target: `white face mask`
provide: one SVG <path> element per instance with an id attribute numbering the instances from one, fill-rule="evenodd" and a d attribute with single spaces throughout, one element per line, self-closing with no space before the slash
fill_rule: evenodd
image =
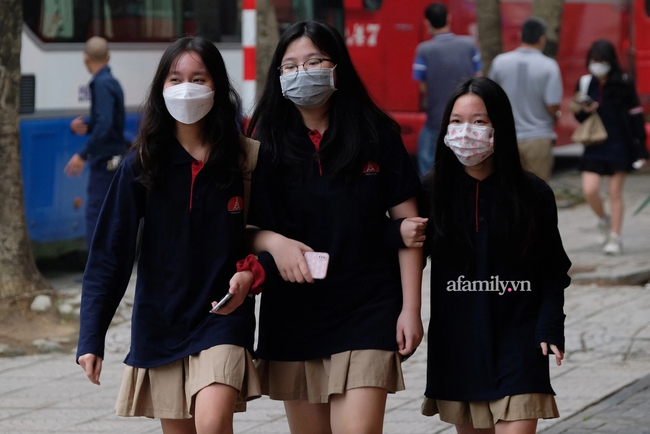
<path id="1" fill-rule="evenodd" d="M 295 104 L 307 108 L 314 108 L 319 107 L 326 103 L 329 98 L 336 89 L 334 83 L 334 79 L 333 74 L 334 68 L 327 68 L 313 69 L 308 72 L 302 69 L 296 74 L 287 74 L 280 76 L 282 92 L 284 96 Z"/>
<path id="2" fill-rule="evenodd" d="M 204 118 L 214 105 L 214 91 L 209 87 L 193 83 L 186 82 L 172 86 L 164 90 L 163 93 L 165 104 L 171 116 L 179 122 L 185 124 L 193 124 Z"/>
<path id="3" fill-rule="evenodd" d="M 592 75 L 596 76 L 597 77 L 604 77 L 610 72 L 611 68 L 610 64 L 606 62 L 594 62 L 589 64 L 588 68 Z"/>
<path id="4" fill-rule="evenodd" d="M 494 128 L 466 123 L 464 124 L 448 124 L 447 133 L 444 138 L 444 143 L 454 152 L 460 163 L 466 166 L 473 166 L 478 164 L 483 161 L 494 152 Z"/>

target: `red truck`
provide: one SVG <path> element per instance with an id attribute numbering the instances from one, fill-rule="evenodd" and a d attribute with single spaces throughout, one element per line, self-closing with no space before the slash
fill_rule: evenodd
<path id="1" fill-rule="evenodd" d="M 390 112 L 402 126 L 404 143 L 411 154 L 415 152 L 417 135 L 426 117 L 420 110 L 418 84 L 411 79 L 415 47 L 429 37 L 423 22 L 425 8 L 431 0 L 343 0 L 345 34 L 349 50 L 358 70 L 371 93 L 381 107 Z M 561 117 L 557 126 L 558 146 L 571 144 L 570 136 L 577 124 L 567 107 L 580 76 L 587 73 L 585 62 L 586 52 L 593 41 L 602 38 L 610 40 L 616 47 L 623 67 L 636 81 L 638 91 L 646 114 L 650 114 L 650 0 L 565 0 L 557 58 L 562 73 L 564 92 Z M 524 20 L 532 14 L 533 1 L 501 0 L 502 30 L 504 51 L 509 51 L 520 45 L 517 35 Z M 453 33 L 477 37 L 476 0 L 445 0 L 452 18 L 451 23 Z"/>

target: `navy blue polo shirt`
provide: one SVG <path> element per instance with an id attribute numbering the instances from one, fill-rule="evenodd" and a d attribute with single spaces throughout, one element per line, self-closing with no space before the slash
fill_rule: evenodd
<path id="1" fill-rule="evenodd" d="M 118 169 L 100 214 L 83 281 L 79 342 L 77 356 L 90 353 L 103 357 L 106 331 L 125 291 L 133 268 L 136 239 L 140 219 L 144 218 L 142 244 L 137 266 L 137 276 L 132 321 L 131 346 L 125 361 L 130 366 L 149 368 L 162 365 L 219 344 L 234 344 L 252 351 L 255 324 L 253 299 L 247 298 L 243 305 L 227 316 L 210 314 L 211 302 L 224 296 L 229 287 L 229 282 L 236 270 L 236 261 L 245 257 L 243 201 L 243 179 L 238 178 L 226 188 L 218 188 L 215 183 L 215 170 L 209 163 L 203 167 L 173 137 L 169 143 L 169 163 L 161 190 L 148 190 L 136 180 L 140 170 L 137 152 L 130 153 Z"/>
<path id="2" fill-rule="evenodd" d="M 261 299 L 259 344 L 256 353 L 261 359 L 295 361 L 324 357 L 347 350 L 366 349 L 396 350 L 396 322 L 402 308 L 402 292 L 397 250 L 394 246 L 387 246 L 384 237 L 387 210 L 417 195 L 420 187 L 419 178 L 397 132 L 386 129 L 381 137 L 376 156 L 359 166 L 359 177 L 353 182 L 334 181 L 330 178 L 327 163 L 316 158 L 314 154 L 320 140 L 317 134 L 302 126 L 299 132 L 304 177 L 300 180 L 286 178 L 264 150 L 264 143 L 252 178 L 250 223 L 300 241 L 317 251 L 330 253 L 330 261 L 326 278 L 311 284 L 292 283 L 267 277 Z M 260 254 L 260 260 L 263 264 L 268 258 Z M 328 140 L 327 130 L 321 140 Z"/>

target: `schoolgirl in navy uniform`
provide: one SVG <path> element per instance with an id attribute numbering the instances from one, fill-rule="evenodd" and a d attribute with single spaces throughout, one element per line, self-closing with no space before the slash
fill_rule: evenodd
<path id="1" fill-rule="evenodd" d="M 564 355 L 564 289 L 571 283 L 567 273 L 571 264 L 563 248 L 557 225 L 557 211 L 553 192 L 545 182 L 522 168 L 518 153 L 514 119 L 508 98 L 499 85 L 487 78 L 473 78 L 461 84 L 452 94 L 444 113 L 432 181 L 425 183 L 431 208 L 425 250 L 431 257 L 431 318 L 428 331 L 428 355 L 426 397 L 421 412 L 429 416 L 439 413 L 442 420 L 456 425 L 458 433 L 535 433 L 538 418 L 559 417 L 549 378 L 548 354 L 553 353 L 559 366 Z"/>
<path id="2" fill-rule="evenodd" d="M 118 415 L 160 418 L 164 433 L 232 433 L 233 412 L 244 408 L 244 401 L 259 396 L 259 384 L 252 358 L 255 322 L 253 298 L 246 297 L 250 287 L 259 285 L 262 276 L 235 264 L 245 256 L 243 197 L 244 187 L 241 163 L 245 156 L 240 143 L 240 99 L 230 84 L 222 56 L 212 42 L 200 37 L 187 37 L 172 43 L 162 56 L 147 99 L 140 131 L 133 148 L 118 169 L 101 212 L 83 281 L 78 361 L 92 382 L 99 385 L 106 332 L 128 284 L 134 263 L 136 239 L 140 220 L 144 221 L 133 310 L 131 345 L 116 409 Z M 221 299 L 228 290 L 234 298 L 217 314 L 210 313 L 212 302 Z"/>
<path id="3" fill-rule="evenodd" d="M 403 145 L 397 124 L 373 103 L 354 68 L 341 35 L 329 25 L 316 22 L 300 22 L 289 27 L 280 38 L 260 101 L 253 115 L 249 132 L 262 142 L 259 160 L 253 175 L 250 223 L 262 229 L 252 243 L 267 271 L 275 260 L 279 273 L 268 273 L 261 304 L 259 344 L 257 350 L 263 393 L 284 402 L 291 433 L 381 433 L 387 393 L 404 389 L 400 361 L 418 347 L 423 335 L 420 313 L 422 250 L 388 247 L 385 236 L 387 211 L 394 220 L 417 216 L 416 195 L 421 187 L 418 176 Z M 302 253 L 313 250 L 330 253 L 330 261 L 326 279 L 313 281 Z"/>
<path id="4" fill-rule="evenodd" d="M 626 177 L 633 169 L 642 167 L 648 158 L 646 143 L 645 118 L 633 80 L 624 73 L 618 59 L 614 45 L 606 39 L 601 39 L 592 43 L 586 57 L 586 65 L 591 75 L 583 78 L 587 80 L 586 93 L 591 99 L 591 103 L 582 105 L 581 110 L 574 115 L 579 122 L 583 122 L 594 112 L 598 113 L 607 132 L 607 138 L 604 143 L 585 147 L 579 166 L 581 173 L 583 193 L 587 202 L 598 218 L 598 226 L 604 254 L 615 255 L 622 253 L 622 242 L 621 235 L 624 213 L 623 191 Z M 610 176 L 608 188 L 610 207 L 610 215 L 606 214 L 601 194 L 601 181 L 604 176 Z M 581 78 L 576 85 L 576 91 L 580 90 Z"/>

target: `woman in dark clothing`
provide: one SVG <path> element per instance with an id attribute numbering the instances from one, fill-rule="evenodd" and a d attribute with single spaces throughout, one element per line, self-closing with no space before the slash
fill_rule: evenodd
<path id="1" fill-rule="evenodd" d="M 634 82 L 622 71 L 613 45 L 608 40 L 599 40 L 593 43 L 587 54 L 586 65 L 591 74 L 580 79 L 588 82 L 587 93 L 591 102 L 585 103 L 575 116 L 578 121 L 583 122 L 592 112 L 597 111 L 602 120 L 608 135 L 607 139 L 603 144 L 586 147 L 580 164 L 583 191 L 588 203 L 599 219 L 598 226 L 604 253 L 615 255 L 622 252 L 621 231 L 624 212 L 623 189 L 627 173 L 644 165 L 649 155 L 645 145 L 646 139 L 643 111 L 636 92 Z M 610 176 L 609 190 L 610 206 L 610 216 L 605 212 L 600 192 L 601 180 L 603 176 Z M 581 87 L 578 83 L 576 90 Z"/>
<path id="2" fill-rule="evenodd" d="M 243 199 L 244 195 L 243 161 L 246 156 L 239 128 L 241 124 L 239 98 L 230 84 L 222 56 L 212 42 L 200 37 L 187 37 L 172 43 L 162 56 L 146 103 L 142 125 L 133 149 L 118 168 L 100 214 L 84 276 L 77 358 L 92 383 L 99 384 L 107 329 L 125 291 L 133 269 L 136 241 L 140 219 L 144 222 L 133 309 L 131 343 L 116 409 L 119 416 L 142 416 L 160 419 L 163 433 L 232 433 L 233 412 L 244 408 L 236 403 L 259 396 L 259 384 L 252 358 L 255 323 L 253 298 L 246 297 L 250 287 L 260 283 L 261 275 L 255 276 L 252 257 L 237 262 L 245 256 Z M 231 302 L 216 314 L 210 313 L 211 302 L 222 298 L 228 290 L 232 295 Z"/>
<path id="3" fill-rule="evenodd" d="M 268 251 L 273 255 L 260 254 L 260 263 L 276 262 L 283 279 L 266 280 L 260 311 L 260 331 L 257 352 L 263 393 L 284 402 L 292 434 L 382 433 L 387 393 L 404 389 L 400 361 L 417 347 L 423 335 L 420 313 L 422 249 L 385 247 L 383 235 L 388 213 L 394 219 L 418 216 L 416 196 L 420 189 L 420 181 L 402 143 L 397 124 L 373 103 L 354 68 L 340 32 L 325 24 L 312 21 L 297 23 L 284 32 L 275 51 L 265 88 L 251 121 L 251 132 L 262 142 L 259 160 L 253 175 L 250 223 L 263 229 L 255 239 L 256 251 Z M 325 279 L 313 281 L 302 253 L 313 250 L 330 254 L 329 268 Z"/>
<path id="4" fill-rule="evenodd" d="M 488 428 L 495 432 L 535 433 L 538 418 L 558 417 L 549 377 L 548 354 L 553 353 L 559 365 L 563 357 L 564 343 L 563 290 L 571 282 L 567 274 L 570 263 L 564 251 L 557 227 L 557 213 L 553 192 L 540 178 L 523 170 L 519 159 L 514 121 L 510 104 L 504 90 L 488 78 L 473 78 L 458 86 L 447 105 L 443 119 L 445 132 L 439 135 L 436 162 L 432 177 L 427 183 L 427 194 L 431 207 L 425 252 L 431 255 L 431 318 L 428 334 L 428 356 L 426 398 L 421 411 L 426 415 L 440 414 L 441 420 L 455 424 L 459 433 L 491 432 L 477 429 Z"/>

